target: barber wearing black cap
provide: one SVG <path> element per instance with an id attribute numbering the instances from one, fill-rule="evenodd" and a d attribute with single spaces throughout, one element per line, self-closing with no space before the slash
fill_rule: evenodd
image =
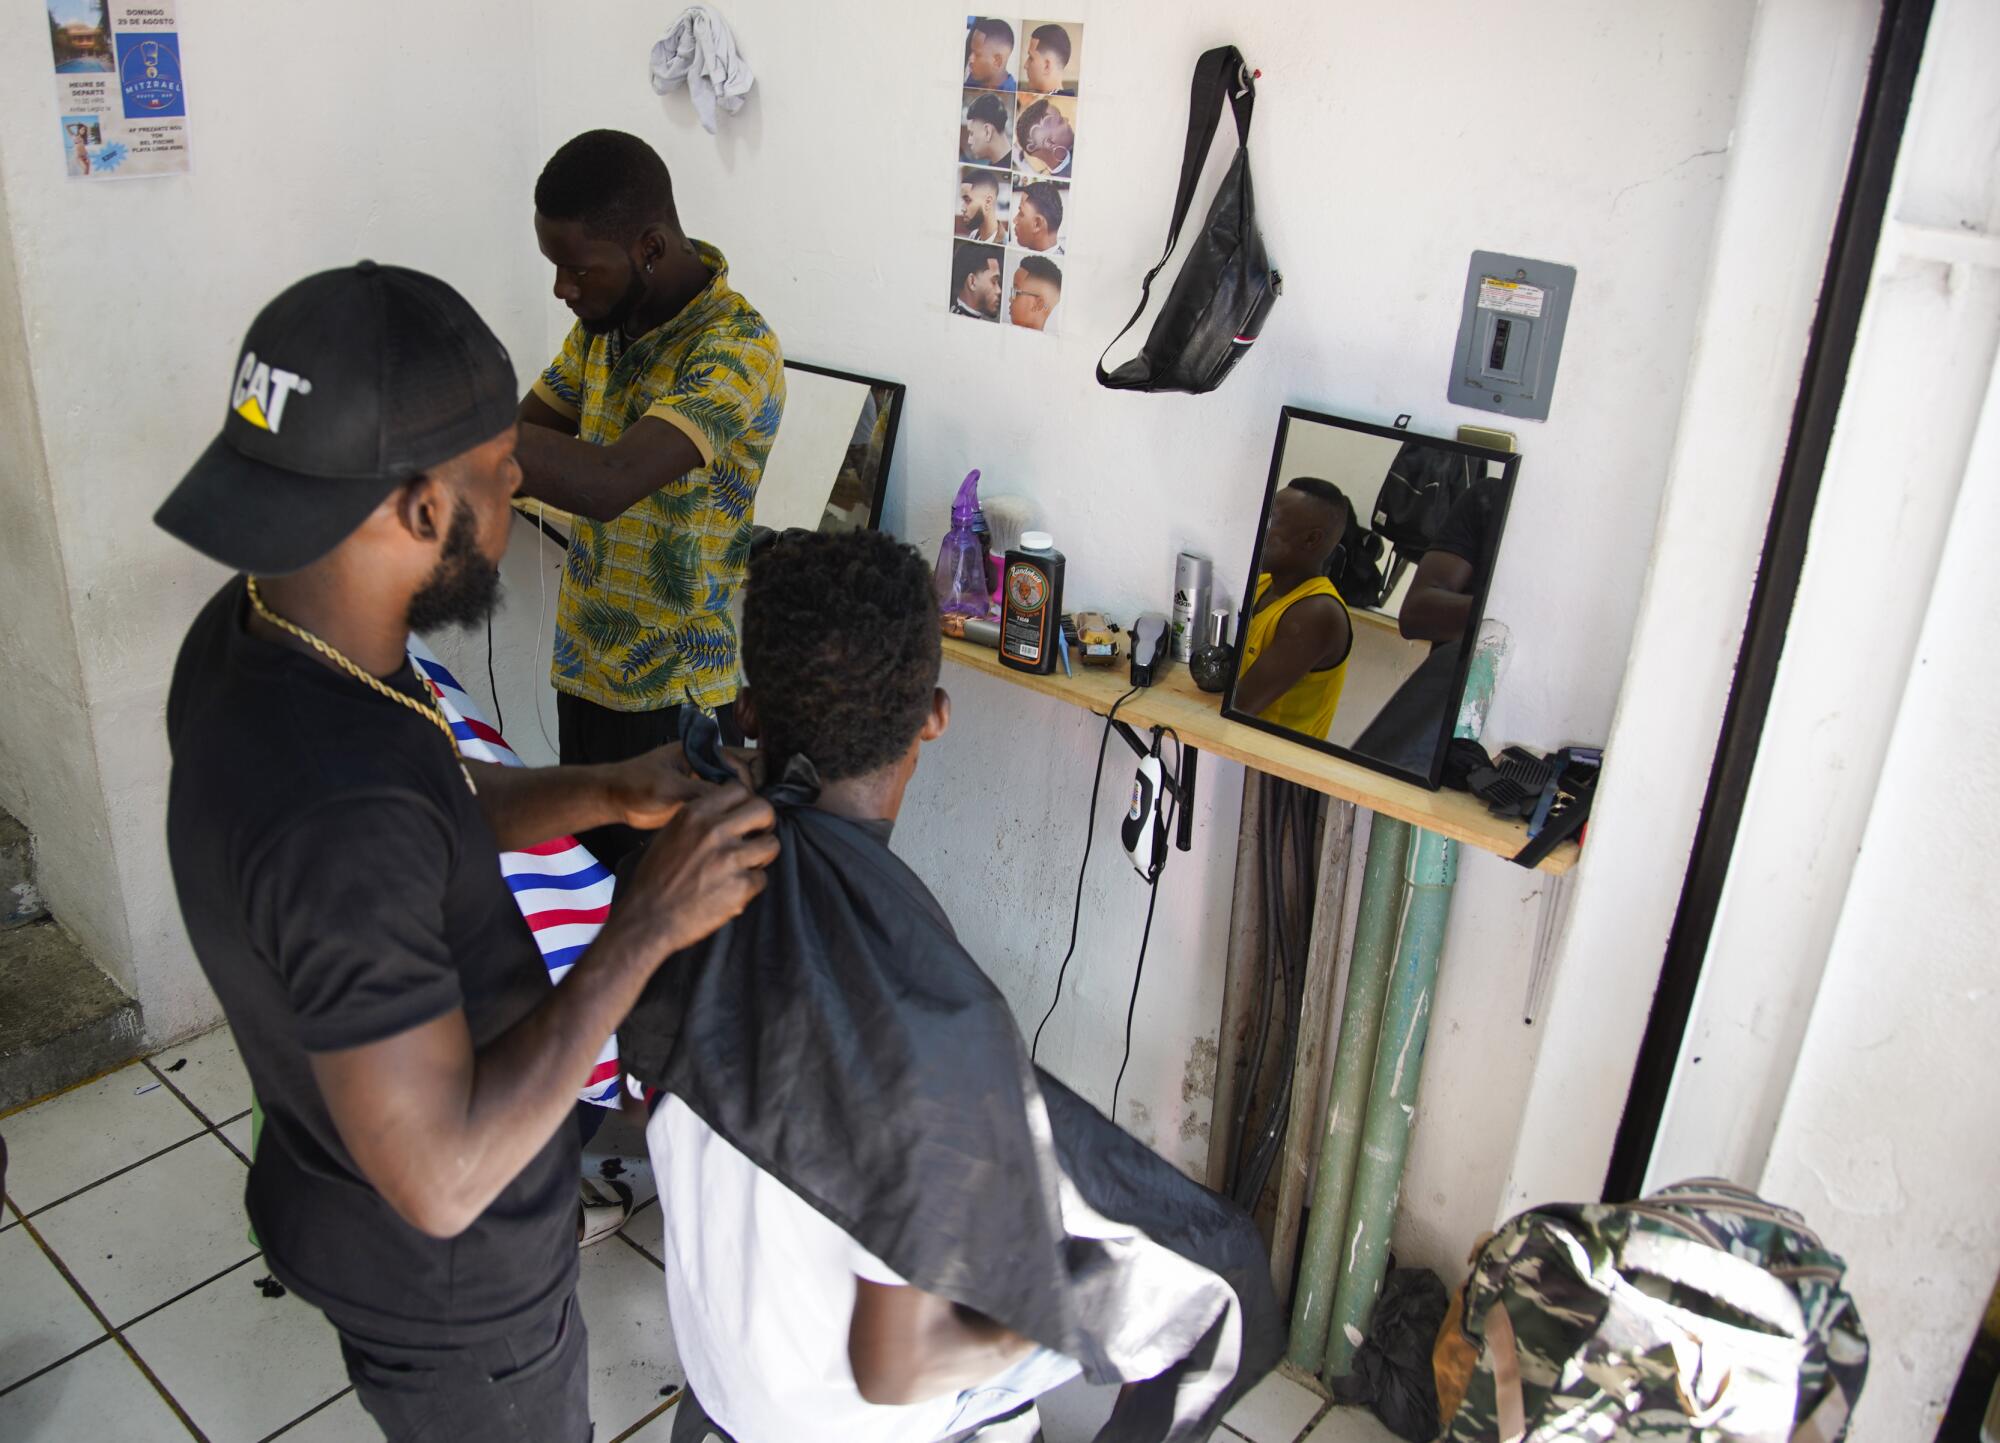
<path id="1" fill-rule="evenodd" d="M 663 959 L 735 917 L 758 890 L 775 849 L 769 807 L 738 786 L 711 787 L 685 774 L 675 747 L 615 766 L 512 770 L 466 761 L 405 657 L 408 632 L 482 621 L 492 607 L 515 489 L 515 374 L 500 343 L 452 288 L 417 272 L 367 262 L 300 281 L 258 315 L 240 355 L 223 429 L 156 516 L 169 533 L 237 571 L 194 620 L 176 665 L 166 713 L 173 758 L 167 822 L 172 865 L 188 934 L 233 1029 L 266 1118 L 246 1194 L 271 1271 L 333 1321 L 361 1401 L 390 1438 L 582 1443 L 589 1437 L 584 1327 L 575 1302 L 578 1152 L 570 1109 L 599 1049 Z M 595 945 L 555 988 L 501 873 L 497 853 L 614 822 L 658 831 Z"/>

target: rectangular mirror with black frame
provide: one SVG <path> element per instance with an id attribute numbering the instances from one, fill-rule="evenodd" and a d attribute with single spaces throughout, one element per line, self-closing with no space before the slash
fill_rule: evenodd
<path id="1" fill-rule="evenodd" d="M 1237 658 L 1223 713 L 1230 718 L 1427 787 L 1438 787 L 1497 557 L 1519 460 L 1513 453 L 1286 406 L 1282 412 L 1237 631 Z"/>
<path id="2" fill-rule="evenodd" d="M 905 393 L 904 384 L 787 359 L 784 364 L 787 396 L 783 418 L 757 487 L 752 516 L 755 525 L 777 533 L 791 528 L 834 532 L 879 528 Z M 574 518 L 528 501 L 516 503 L 557 544 L 566 547 Z"/>
<path id="3" fill-rule="evenodd" d="M 787 396 L 784 416 L 757 490 L 754 511 L 756 525 L 775 531 L 799 529 L 831 532 L 879 528 L 905 389 L 903 384 L 788 360 L 785 364 Z"/>

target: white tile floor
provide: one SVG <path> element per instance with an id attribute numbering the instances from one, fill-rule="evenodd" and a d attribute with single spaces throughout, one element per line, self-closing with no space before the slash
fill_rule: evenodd
<path id="1" fill-rule="evenodd" d="M 249 1146 L 249 1084 L 226 1028 L 0 1120 L 10 1153 L 0 1244 L 0 1436 L 10 1443 L 150 1443 L 189 1438 L 215 1443 L 366 1443 L 380 1436 L 349 1389 L 331 1330 L 317 1312 L 293 1296 L 268 1297 L 255 1285 L 266 1274 L 249 1242 L 240 1200 Z M 621 1116 L 606 1127 L 586 1163 L 594 1171 L 615 1155 L 642 1206 L 625 1233 L 585 1252 L 579 1289 L 591 1342 L 591 1403 L 601 1443 L 667 1443 L 680 1372 L 669 1334 L 659 1260 L 661 1226 L 638 1127 Z M 1228 1417 L 1225 1443 L 1387 1443 L 1391 1436 L 1367 1414 L 1327 1409 L 1315 1392 L 1274 1375 Z M 1046 1443 L 1087 1443 L 1109 1410 L 1113 1392 L 1077 1383 L 1043 1400 Z"/>

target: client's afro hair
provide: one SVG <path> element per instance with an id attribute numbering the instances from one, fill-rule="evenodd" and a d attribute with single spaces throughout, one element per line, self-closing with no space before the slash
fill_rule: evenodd
<path id="1" fill-rule="evenodd" d="M 745 595 L 743 657 L 763 744 L 777 764 L 797 754 L 811 760 L 823 781 L 832 782 L 878 771 L 898 759 L 920 732 L 930 712 L 941 665 L 940 625 L 931 569 L 915 549 L 877 531 L 836 534 L 791 532 L 758 556 L 751 566 Z"/>

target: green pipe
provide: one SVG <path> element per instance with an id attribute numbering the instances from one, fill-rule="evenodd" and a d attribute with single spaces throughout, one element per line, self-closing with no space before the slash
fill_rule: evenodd
<path id="1" fill-rule="evenodd" d="M 1390 1233 L 1407 1154 L 1443 939 L 1455 879 L 1457 844 L 1430 831 L 1418 830 L 1409 864 L 1410 889 L 1395 966 L 1385 1000 L 1349 1214 L 1322 1375 L 1328 1383 L 1351 1372 L 1355 1350 L 1365 1337 L 1388 1264 Z"/>
<path id="2" fill-rule="evenodd" d="M 1329 1107 L 1317 1162 L 1297 1294 L 1294 1303 L 1288 1360 L 1305 1373 L 1317 1372 L 1324 1354 L 1333 1307 L 1340 1246 L 1346 1223 L 1373 1061 L 1394 950 L 1411 828 L 1409 823 L 1378 814 L 1373 818 L 1336 1051 Z"/>
<path id="3" fill-rule="evenodd" d="M 1408 1152 L 1441 951 L 1456 875 L 1457 843 L 1418 828 L 1408 860 L 1409 890 L 1395 966 L 1387 988 L 1362 1129 L 1361 1147 L 1341 1237 L 1342 1256 L 1321 1376 L 1328 1383 L 1351 1372 L 1354 1354 L 1366 1336 L 1387 1268 L 1390 1238 Z M 1476 643 L 1454 734 L 1478 739 L 1495 687 L 1507 637 L 1496 627 Z"/>

